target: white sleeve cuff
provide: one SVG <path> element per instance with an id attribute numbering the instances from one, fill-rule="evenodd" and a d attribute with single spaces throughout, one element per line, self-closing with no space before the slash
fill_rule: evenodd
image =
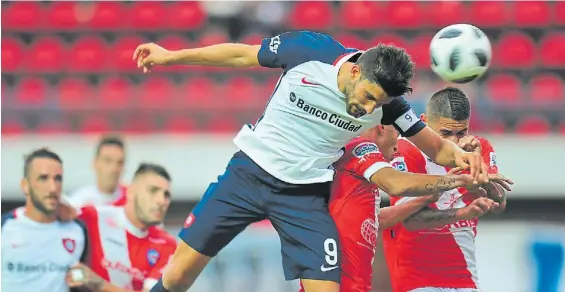
<path id="1" fill-rule="evenodd" d="M 404 203 L 405 203 L 412 200 L 418 198 L 416 197 L 403 197 L 399 199 L 394 205 L 398 205 Z"/>
<path id="2" fill-rule="evenodd" d="M 366 169 L 363 175 L 369 182 L 371 177 L 374 173 L 375 173 L 379 171 L 380 169 L 388 167 L 393 167 L 389 163 L 380 161 L 375 163 Z"/>
<path id="3" fill-rule="evenodd" d="M 150 290 L 157 284 L 158 280 L 149 278 L 144 280 L 143 288 L 144 292 L 145 290 L 149 291 Z"/>

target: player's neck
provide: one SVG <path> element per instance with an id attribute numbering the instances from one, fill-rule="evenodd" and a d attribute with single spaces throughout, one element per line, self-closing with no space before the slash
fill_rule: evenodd
<path id="1" fill-rule="evenodd" d="M 46 214 L 42 212 L 29 203 L 26 206 L 24 213 L 25 216 L 33 221 L 41 223 L 49 223 L 53 222 L 57 220 L 57 215 L 56 213 L 50 214 Z"/>
<path id="2" fill-rule="evenodd" d="M 115 192 L 117 188 L 117 185 L 113 185 L 109 186 L 102 183 L 103 182 L 98 181 L 97 184 L 97 188 L 102 194 L 107 195 L 113 195 Z"/>
<path id="3" fill-rule="evenodd" d="M 341 66 L 338 72 L 337 81 L 338 87 L 340 91 L 341 92 L 345 94 L 345 89 L 350 80 L 350 75 L 347 73 L 351 71 L 351 68 L 354 64 L 350 62 L 344 62 Z"/>
<path id="4" fill-rule="evenodd" d="M 125 207 L 127 208 L 124 208 L 126 219 L 136 228 L 140 230 L 144 231 L 148 229 L 148 226 L 147 226 L 141 222 L 136 215 L 134 210 L 130 207 L 131 208 Z"/>

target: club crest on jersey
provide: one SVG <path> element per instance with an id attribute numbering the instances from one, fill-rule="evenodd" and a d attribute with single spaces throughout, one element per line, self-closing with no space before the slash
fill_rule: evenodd
<path id="1" fill-rule="evenodd" d="M 402 172 L 406 172 L 407 170 L 407 166 L 405 162 L 404 157 L 396 157 L 392 162 L 392 166 L 398 171 Z"/>
<path id="2" fill-rule="evenodd" d="M 68 252 L 72 254 L 74 251 L 76 247 L 76 243 L 74 239 L 68 238 L 63 238 L 62 241 L 63 246 L 67 251 Z"/>
<path id="3" fill-rule="evenodd" d="M 356 157 L 360 158 L 370 153 L 377 153 L 379 152 L 378 148 L 375 143 L 366 142 L 358 145 L 353 149 L 352 154 Z"/>
<path id="4" fill-rule="evenodd" d="M 147 252 L 147 259 L 148 263 L 152 266 L 156 264 L 160 256 L 159 252 L 157 250 L 153 249 L 149 249 Z"/>
<path id="5" fill-rule="evenodd" d="M 193 213 L 190 213 L 186 220 L 185 220 L 184 224 L 184 228 L 188 228 L 193 223 L 195 219 L 195 215 L 194 217 Z"/>

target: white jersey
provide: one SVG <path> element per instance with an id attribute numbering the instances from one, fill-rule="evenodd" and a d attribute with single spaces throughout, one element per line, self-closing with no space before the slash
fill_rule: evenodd
<path id="1" fill-rule="evenodd" d="M 413 135 L 424 127 L 403 98 L 398 98 L 390 104 L 377 109 L 372 113 L 356 119 L 347 113 L 346 108 L 345 95 L 338 89 L 337 78 L 341 65 L 359 57 L 363 51 L 346 48 L 328 35 L 306 31 L 286 33 L 263 40 L 258 56 L 259 61 L 262 66 L 273 68 L 282 68 L 284 71 L 278 82 L 262 116 L 254 126 L 245 125 L 234 139 L 235 144 L 257 164 L 276 178 L 289 183 L 304 184 L 331 181 L 335 175 L 331 165 L 343 155 L 343 148 L 346 143 L 366 130 L 379 124 L 393 124 L 405 136 Z"/>
<path id="2" fill-rule="evenodd" d="M 117 201 L 125 195 L 125 186 L 119 186 L 114 193 L 108 194 L 102 193 L 96 185 L 89 185 L 78 189 L 67 196 L 65 196 L 65 201 L 74 207 L 79 208 L 87 205 L 100 206 L 112 204 L 112 203 Z"/>
<path id="3" fill-rule="evenodd" d="M 66 292 L 70 290 L 66 284 L 65 279 L 68 269 L 72 266 L 81 261 L 85 251 L 86 238 L 85 231 L 81 225 L 75 221 L 65 222 L 40 223 L 32 220 L 25 216 L 23 207 L 2 216 L 1 256 L 2 273 L 1 290 L 8 292 L 24 291 L 45 292 Z"/>

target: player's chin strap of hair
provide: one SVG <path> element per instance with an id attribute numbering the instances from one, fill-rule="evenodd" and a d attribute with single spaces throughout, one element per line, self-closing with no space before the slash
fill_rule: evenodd
<path id="1" fill-rule="evenodd" d="M 168 290 L 164 287 L 162 282 L 162 278 L 160 278 L 158 282 L 151 288 L 150 292 L 171 292 Z"/>

